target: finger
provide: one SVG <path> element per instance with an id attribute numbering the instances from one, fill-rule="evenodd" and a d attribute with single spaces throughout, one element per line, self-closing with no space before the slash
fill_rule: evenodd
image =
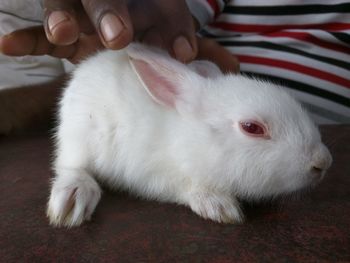
<path id="1" fill-rule="evenodd" d="M 184 62 L 188 62 L 193 60 L 196 56 L 198 51 L 197 42 L 195 38 L 194 37 L 194 31 L 193 34 L 184 34 L 177 37 L 174 41 L 172 47 L 173 52 L 173 56 L 180 61 Z"/>
<path id="2" fill-rule="evenodd" d="M 226 49 L 213 40 L 206 38 L 198 38 L 198 55 L 196 59 L 203 59 L 211 61 L 218 65 L 221 70 L 225 73 L 232 72 L 230 73 L 235 73 L 239 72 L 239 60 L 234 56 Z"/>
<path id="3" fill-rule="evenodd" d="M 179 31 L 175 34 L 175 38 L 172 39 L 172 48 L 174 56 L 179 60 L 185 62 L 189 62 L 194 59 L 197 55 L 198 51 L 198 46 L 196 34 L 196 22 L 193 18 L 189 10 L 185 1 L 181 1 L 177 4 L 180 6 L 179 13 L 174 13 L 174 19 L 170 20 L 173 24 L 173 27 Z M 182 3 L 182 7 L 180 3 Z"/>
<path id="4" fill-rule="evenodd" d="M 198 50 L 197 43 L 195 25 L 192 17 L 185 2 L 176 0 L 178 1 L 151 1 L 147 2 L 143 1 L 138 1 L 130 10 L 135 32 L 137 39 L 145 43 L 161 47 L 167 50 L 175 58 L 183 62 L 189 62 L 195 58 Z M 153 2 L 153 6 L 148 6 Z"/>
<path id="5" fill-rule="evenodd" d="M 44 3 L 45 13 L 44 24 L 46 35 L 49 41 L 54 44 L 59 45 L 69 45 L 77 41 L 79 34 L 79 26 L 77 20 L 76 14 L 74 10 L 75 7 L 79 6 L 80 0 L 45 0 Z"/>
<path id="6" fill-rule="evenodd" d="M 113 0 L 102 0 L 98 1 L 92 0 L 82 0 L 83 5 L 91 21 L 99 35 L 101 40 L 105 47 L 112 49 L 120 49 L 126 46 L 132 41 L 133 37 L 133 29 L 128 10 L 125 0 L 121 0 L 117 1 Z"/>
<path id="7" fill-rule="evenodd" d="M 79 38 L 78 42 L 76 46 L 76 49 L 72 56 L 68 58 L 67 59 L 74 64 L 76 64 L 87 57 L 95 53 L 99 50 L 103 49 L 104 47 L 101 42 L 99 36 L 95 34 L 91 35 L 89 35 L 81 34 Z"/>
<path id="8" fill-rule="evenodd" d="M 40 55 L 49 55 L 58 58 L 65 58 L 75 64 L 79 62 L 94 53 L 98 50 L 104 48 L 97 35 L 87 35 L 81 34 L 77 42 L 71 45 L 63 46 L 58 46 L 54 45 L 47 40 L 43 27 L 40 26 L 31 28 L 19 30 L 0 38 L 0 50 L 3 54 L 11 56 Z M 26 42 L 26 45 L 21 44 Z"/>
<path id="9" fill-rule="evenodd" d="M 48 55 L 60 58 L 68 58 L 74 55 L 76 49 L 76 45 L 62 46 L 56 46 L 50 43 L 47 39 L 43 27 L 39 26 L 40 27 L 35 27 L 19 30 L 7 35 L 1 37 L 0 44 L 1 50 L 5 55 L 14 56 L 37 55 Z M 22 44 L 25 43 L 25 45 Z"/>
<path id="10" fill-rule="evenodd" d="M 182 62 L 188 62 L 192 60 L 196 57 L 198 50 L 197 40 L 195 36 L 195 31 L 190 28 L 186 31 L 182 29 L 178 31 L 178 27 L 168 26 L 169 27 L 156 28 L 152 28 L 143 34 L 141 41 L 148 44 L 160 47 L 167 50 L 173 57 Z"/>

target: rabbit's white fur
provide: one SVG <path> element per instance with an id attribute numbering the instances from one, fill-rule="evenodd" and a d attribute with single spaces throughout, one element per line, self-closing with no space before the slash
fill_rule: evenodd
<path id="1" fill-rule="evenodd" d="M 61 100 L 59 116 L 59 124 L 56 136 L 57 148 L 54 166 L 55 176 L 48 206 L 48 215 L 52 224 L 71 226 L 78 225 L 91 216 L 101 196 L 101 191 L 95 177 L 111 186 L 124 188 L 142 197 L 186 205 L 199 215 L 220 222 L 241 222 L 243 218 L 236 197 L 259 198 L 294 191 L 316 181 L 314 167 L 321 169 L 321 176 L 331 163 L 331 157 L 326 147 L 322 144 L 318 130 L 298 103 L 280 88 L 270 83 L 250 79 L 237 75 L 222 75 L 214 64 L 207 62 L 195 62 L 190 65 L 184 65 L 174 60 L 162 51 L 133 43 L 126 51 L 104 51 L 83 62 L 77 69 Z M 268 127 L 269 139 L 248 136 L 240 130 L 239 121 L 256 120 Z M 149 87 L 157 81 L 149 80 L 148 70 L 153 74 L 158 72 L 159 87 Z M 164 85 L 174 89 L 170 95 L 162 90 Z"/>

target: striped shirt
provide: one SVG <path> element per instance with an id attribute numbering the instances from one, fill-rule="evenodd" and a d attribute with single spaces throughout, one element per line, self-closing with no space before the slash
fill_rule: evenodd
<path id="1" fill-rule="evenodd" d="M 248 75 L 266 79 L 286 86 L 293 95 L 306 106 L 314 119 L 318 123 L 350 123 L 350 1 L 332 0 L 298 0 L 235 0 L 231 1 L 215 0 L 187 0 L 191 11 L 203 27 L 202 34 L 215 39 L 239 58 L 242 73 Z"/>

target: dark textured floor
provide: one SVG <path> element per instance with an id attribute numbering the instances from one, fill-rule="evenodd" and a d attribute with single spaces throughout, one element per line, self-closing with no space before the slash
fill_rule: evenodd
<path id="1" fill-rule="evenodd" d="M 56 229 L 49 226 L 44 212 L 49 191 L 49 180 L 52 175 L 49 168 L 51 151 L 49 136 L 41 135 L 34 135 L 0 138 L 0 262 L 350 262 L 350 126 L 327 126 L 322 128 L 323 138 L 333 154 L 334 162 L 329 174 L 320 185 L 310 192 L 297 199 L 286 199 L 281 202 L 244 205 L 247 221 L 242 225 L 222 225 L 201 219 L 185 207 L 140 200 L 121 193 L 105 192 L 91 221 L 78 228 L 68 229 Z"/>

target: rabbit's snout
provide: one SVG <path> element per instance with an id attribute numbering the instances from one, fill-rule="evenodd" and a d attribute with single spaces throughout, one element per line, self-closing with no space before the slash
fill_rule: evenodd
<path id="1" fill-rule="evenodd" d="M 321 180 L 323 177 L 326 171 L 331 165 L 332 161 L 332 157 L 327 147 L 322 144 L 316 148 L 311 160 L 311 165 L 310 169 L 311 173 L 315 180 Z"/>

